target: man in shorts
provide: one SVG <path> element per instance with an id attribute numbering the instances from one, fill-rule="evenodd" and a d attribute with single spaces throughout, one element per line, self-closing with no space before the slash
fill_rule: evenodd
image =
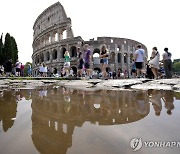
<path id="1" fill-rule="evenodd" d="M 137 47 L 137 49 L 134 54 L 134 56 L 137 72 L 137 77 L 140 78 L 141 72 L 143 65 L 145 54 L 144 48 L 143 50 L 142 47 L 139 43 L 139 45 L 137 45 L 136 49 Z"/>

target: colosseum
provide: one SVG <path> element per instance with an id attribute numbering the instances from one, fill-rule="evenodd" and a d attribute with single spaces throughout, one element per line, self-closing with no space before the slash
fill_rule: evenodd
<path id="1" fill-rule="evenodd" d="M 34 30 L 33 37 L 33 53 L 32 58 L 33 62 L 32 67 L 33 65 L 33 75 L 36 76 L 38 75 L 39 65 L 43 62 L 50 68 L 54 68 L 55 73 L 60 73 L 61 68 L 63 67 L 64 61 L 64 54 L 67 49 L 70 53 L 71 61 L 71 68 L 77 73 L 77 47 L 82 48 L 83 44 L 89 44 L 93 55 L 92 56 L 96 53 L 96 55 L 99 54 L 101 46 L 104 44 L 106 44 L 110 54 L 109 59 L 109 64 L 108 69 L 111 71 L 116 71 L 120 68 L 127 71 L 130 74 L 132 60 L 133 58 L 133 53 L 137 44 L 141 44 L 146 53 L 147 58 L 147 50 L 146 46 L 139 42 L 134 40 L 124 38 L 106 37 L 99 37 L 95 40 L 94 38 L 88 41 L 84 41 L 80 36 L 74 37 L 74 36 L 71 24 L 71 19 L 67 16 L 63 6 L 58 2 L 45 9 L 45 10 L 38 16 L 34 24 L 33 29 Z M 93 69 L 100 70 L 100 65 L 97 57 L 94 57 L 93 62 L 94 62 Z"/>

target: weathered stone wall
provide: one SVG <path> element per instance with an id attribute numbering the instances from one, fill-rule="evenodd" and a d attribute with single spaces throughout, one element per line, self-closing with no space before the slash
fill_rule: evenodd
<path id="1" fill-rule="evenodd" d="M 123 70 L 125 70 L 125 69 L 130 72 L 128 73 L 131 74 L 131 67 L 132 63 L 133 55 L 135 51 L 135 47 L 139 44 L 141 44 L 143 49 L 145 50 L 146 56 L 145 61 L 147 61 L 147 59 L 148 55 L 146 46 L 139 42 L 134 40 L 124 38 L 106 37 L 98 37 L 97 40 L 91 39 L 89 40 L 91 41 L 86 41 L 85 43 L 89 44 L 91 49 L 94 52 L 92 53 L 97 53 L 98 50 L 100 50 L 102 45 L 105 44 L 106 44 L 109 51 L 110 56 L 109 57 L 109 69 L 112 71 L 117 71 L 119 67 L 120 68 Z M 100 68 L 100 65 L 96 65 L 93 67 L 97 67 Z"/>
<path id="2" fill-rule="evenodd" d="M 42 62 L 45 62 L 48 67 L 52 67 L 57 69 L 58 73 L 63 65 L 64 61 L 64 53 L 66 50 L 70 51 L 71 58 L 72 62 L 71 63 L 72 65 L 76 65 L 77 58 L 76 53 L 77 46 L 81 47 L 82 38 L 80 37 L 74 37 L 73 32 L 71 28 L 71 19 L 67 17 L 67 16 L 63 7 L 59 2 L 58 2 L 53 5 L 49 7 L 40 14 L 36 20 L 33 27 L 34 32 L 33 39 L 34 37 L 33 44 L 33 53 L 32 57 L 33 61 L 33 74 L 36 75 L 38 74 L 38 70 L 39 66 Z"/>

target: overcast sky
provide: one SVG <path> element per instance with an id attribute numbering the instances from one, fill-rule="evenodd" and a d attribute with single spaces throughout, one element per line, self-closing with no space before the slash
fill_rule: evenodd
<path id="1" fill-rule="evenodd" d="M 146 45 L 150 55 L 152 47 L 157 46 L 161 55 L 162 55 L 164 47 L 168 47 L 173 56 L 173 59 L 180 58 L 180 45 L 179 41 L 180 31 L 180 18 L 179 0 L 62 0 L 58 1 L 63 5 L 67 15 L 72 21 L 72 28 L 75 36 L 81 36 L 85 40 L 90 40 L 88 39 L 104 36 L 127 38 L 136 40 Z M 15 37 L 18 47 L 20 61 L 24 63 L 31 60 L 33 35 L 33 25 L 38 15 L 51 5 L 57 2 L 57 0 L 0 0 L 0 33 L 4 33 L 4 35 L 8 32 Z"/>

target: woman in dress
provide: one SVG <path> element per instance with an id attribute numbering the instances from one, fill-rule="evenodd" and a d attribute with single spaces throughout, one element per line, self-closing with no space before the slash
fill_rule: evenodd
<path id="1" fill-rule="evenodd" d="M 160 56 L 159 52 L 157 51 L 157 47 L 153 47 L 151 56 L 152 58 L 149 62 L 151 69 L 153 73 L 155 79 L 159 78 L 158 77 L 159 62 Z"/>
<path id="2" fill-rule="evenodd" d="M 47 77 L 47 67 L 43 61 L 42 68 L 42 75 L 43 77 Z"/>

